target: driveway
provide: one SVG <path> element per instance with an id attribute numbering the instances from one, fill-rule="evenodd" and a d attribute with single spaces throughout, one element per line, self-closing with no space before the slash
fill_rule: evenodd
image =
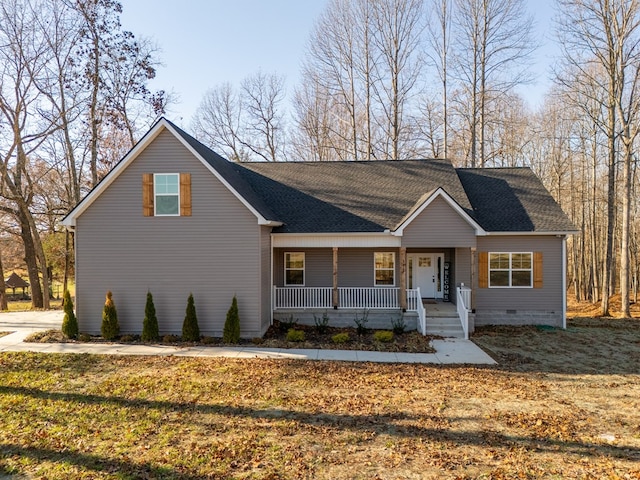
<path id="1" fill-rule="evenodd" d="M 51 310 L 49 311 L 36 311 L 14 312 L 4 312 L 0 313 L 0 331 L 5 332 L 27 332 L 42 331 L 50 329 L 60 329 L 64 315 L 63 310 Z"/>

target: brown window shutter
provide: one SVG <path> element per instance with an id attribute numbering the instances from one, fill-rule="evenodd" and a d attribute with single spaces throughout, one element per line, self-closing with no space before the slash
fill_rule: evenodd
<path id="1" fill-rule="evenodd" d="M 478 288 L 488 288 L 488 252 L 478 252 Z"/>
<path id="2" fill-rule="evenodd" d="M 191 216 L 192 212 L 191 191 L 191 173 L 180 173 L 180 216 Z"/>
<path id="3" fill-rule="evenodd" d="M 154 216 L 154 190 L 153 173 L 143 173 L 143 216 Z"/>
<path id="4" fill-rule="evenodd" d="M 534 288 L 543 288 L 543 252 L 534 252 L 533 273 L 533 282 Z"/>

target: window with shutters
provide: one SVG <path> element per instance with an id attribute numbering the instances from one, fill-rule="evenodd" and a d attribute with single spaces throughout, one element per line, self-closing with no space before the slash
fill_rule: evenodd
<path id="1" fill-rule="evenodd" d="M 157 173 L 155 174 L 147 173 L 143 175 L 143 216 L 191 216 L 191 177 L 189 173 Z"/>
<path id="2" fill-rule="evenodd" d="M 533 254 L 530 252 L 519 252 L 499 253 L 489 252 L 489 287 L 512 287 L 516 288 L 521 287 L 529 288 L 533 287 Z"/>

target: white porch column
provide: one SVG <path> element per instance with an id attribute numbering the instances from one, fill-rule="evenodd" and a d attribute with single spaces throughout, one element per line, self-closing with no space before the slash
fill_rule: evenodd
<path id="1" fill-rule="evenodd" d="M 337 309 L 339 305 L 338 278 L 338 247 L 333 247 L 333 281 L 332 300 L 333 308 Z"/>
<path id="2" fill-rule="evenodd" d="M 403 312 L 407 310 L 407 299 L 406 282 L 407 278 L 406 273 L 406 247 L 400 247 L 400 283 L 399 300 L 400 306 Z M 417 300 L 420 301 L 420 299 Z"/>

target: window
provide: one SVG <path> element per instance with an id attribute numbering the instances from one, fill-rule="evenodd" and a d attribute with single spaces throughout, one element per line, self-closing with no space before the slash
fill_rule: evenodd
<path id="1" fill-rule="evenodd" d="M 395 253 L 391 252 L 376 252 L 374 255 L 375 286 L 395 286 Z"/>
<path id="2" fill-rule="evenodd" d="M 179 201 L 180 197 L 179 184 L 179 174 L 154 174 L 154 196 L 155 216 L 168 215 L 179 215 Z"/>
<path id="3" fill-rule="evenodd" d="M 489 287 L 532 287 L 533 272 L 532 263 L 532 253 L 489 253 Z"/>
<path id="4" fill-rule="evenodd" d="M 143 215 L 147 217 L 160 216 L 191 216 L 191 173 L 170 174 L 161 173 L 155 174 L 146 172 L 143 176 L 142 194 L 143 206 Z"/>
<path id="5" fill-rule="evenodd" d="M 304 285 L 305 257 L 304 252 L 285 252 L 285 285 L 289 286 L 298 285 Z"/>

